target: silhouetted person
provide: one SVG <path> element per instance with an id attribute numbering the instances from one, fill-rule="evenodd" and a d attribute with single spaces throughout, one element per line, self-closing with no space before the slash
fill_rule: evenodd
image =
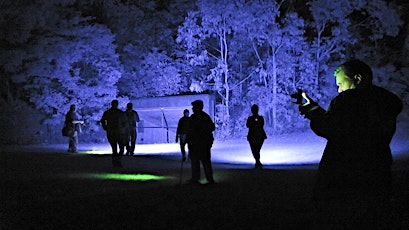
<path id="1" fill-rule="evenodd" d="M 247 139 L 250 145 L 251 150 L 254 158 L 256 162 L 255 164 L 255 168 L 262 168 L 263 166 L 260 161 L 260 151 L 264 142 L 264 141 L 267 137 L 266 133 L 264 129 L 264 118 L 258 114 L 259 109 L 258 105 L 254 104 L 251 107 L 252 116 L 249 116 L 246 123 L 246 127 L 248 128 L 248 132 Z"/>
<path id="2" fill-rule="evenodd" d="M 300 111 L 310 122 L 311 129 L 318 135 L 327 139 L 327 143 L 319 165 L 318 174 L 313 196 L 319 214 L 324 216 L 320 221 L 329 224 L 328 228 L 344 223 L 353 229 L 358 229 L 369 227 L 369 229 L 388 229 L 387 216 L 390 212 L 389 203 L 391 184 L 391 174 L 392 154 L 389 146 L 396 129 L 396 119 L 402 108 L 402 102 L 398 97 L 385 89 L 372 85 L 372 70 L 367 64 L 358 60 L 350 60 L 339 66 L 334 73 L 339 94 L 331 102 L 329 107 L 326 111 L 304 93 L 303 95 L 307 103 L 299 107 Z"/>
<path id="3" fill-rule="evenodd" d="M 188 181 L 191 183 L 199 183 L 200 177 L 200 162 L 202 163 L 204 170 L 206 178 L 209 184 L 213 184 L 215 182 L 213 176 L 211 161 L 211 148 L 214 140 L 212 132 L 215 130 L 215 125 L 208 114 L 203 111 L 203 101 L 197 100 L 192 102 L 192 107 L 193 113 L 190 117 L 189 130 L 188 129 L 187 140 L 188 146 L 191 163 L 192 173 L 192 178 Z"/>
<path id="4" fill-rule="evenodd" d="M 185 147 L 187 143 L 186 139 L 189 127 L 189 110 L 187 109 L 186 108 L 183 112 L 183 117 L 180 118 L 178 122 L 177 128 L 175 141 L 176 143 L 179 141 L 182 157 L 182 161 L 185 161 L 186 159 L 186 152 Z"/>
<path id="5" fill-rule="evenodd" d="M 128 120 L 129 126 L 129 134 L 127 135 L 126 150 L 127 150 L 126 155 L 134 155 L 135 146 L 137 137 L 136 124 L 136 123 L 140 121 L 138 113 L 134 110 L 133 109 L 133 105 L 132 103 L 128 103 L 127 105 L 127 109 L 125 112 L 126 115 Z"/>
<path id="6" fill-rule="evenodd" d="M 78 135 L 81 131 L 81 126 L 79 125 L 84 123 L 85 122 L 80 120 L 79 116 L 76 111 L 76 107 L 74 104 L 70 106 L 70 110 L 66 113 L 65 118 L 65 125 L 68 131 L 67 133 L 68 135 L 69 141 L 68 152 L 75 153 L 77 152 L 78 142 Z"/>
<path id="7" fill-rule="evenodd" d="M 112 150 L 112 163 L 114 167 L 122 167 L 121 158 L 124 152 L 128 131 L 129 133 L 128 121 L 125 114 L 122 110 L 118 109 L 118 100 L 112 100 L 111 104 L 111 108 L 105 111 L 101 119 L 101 123 L 104 130 L 106 129 L 108 142 L 110 143 Z M 119 146 L 119 152 L 117 151 Z"/>

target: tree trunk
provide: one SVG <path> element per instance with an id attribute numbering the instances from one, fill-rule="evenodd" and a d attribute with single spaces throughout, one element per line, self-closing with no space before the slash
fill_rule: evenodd
<path id="1" fill-rule="evenodd" d="M 276 117 L 277 113 L 277 70 L 276 55 L 273 49 L 272 56 L 272 83 L 271 81 L 272 87 L 272 95 L 273 93 L 272 101 L 273 99 L 272 108 L 272 119 L 273 129 L 276 130 L 277 125 L 277 121 Z"/>

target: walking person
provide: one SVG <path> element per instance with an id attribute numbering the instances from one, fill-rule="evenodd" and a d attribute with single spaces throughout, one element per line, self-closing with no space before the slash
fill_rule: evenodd
<path id="1" fill-rule="evenodd" d="M 203 111 L 204 103 L 200 100 L 196 100 L 191 103 L 192 105 L 193 114 L 190 116 L 189 127 L 187 136 L 187 140 L 191 164 L 192 174 L 192 178 L 188 181 L 193 184 L 199 184 L 200 176 L 200 163 L 202 163 L 204 171 L 208 184 L 214 184 L 215 182 L 213 176 L 211 161 L 211 149 L 213 144 L 214 138 L 212 133 L 215 129 L 215 125 L 208 114 Z"/>
<path id="2" fill-rule="evenodd" d="M 396 129 L 396 119 L 402 108 L 402 102 L 397 96 L 385 89 L 372 84 L 373 75 L 370 67 L 365 63 L 359 60 L 350 60 L 337 67 L 334 74 L 339 93 L 331 102 L 328 109 L 324 110 L 305 93 L 303 95 L 307 102 L 299 106 L 300 111 L 310 122 L 311 129 L 319 136 L 328 140 L 319 165 L 317 179 L 313 193 L 314 203 L 319 215 L 317 226 L 333 229 L 332 227 L 354 229 L 394 229 L 390 224 L 391 211 L 390 206 L 392 154 L 389 146 Z M 340 226 L 341 222 L 344 226 Z"/>
<path id="3" fill-rule="evenodd" d="M 124 153 L 124 149 L 126 145 L 127 134 L 129 133 L 129 127 L 127 118 L 125 114 L 122 110 L 118 109 L 118 104 L 119 104 L 118 100 L 112 100 L 111 104 L 111 108 L 105 111 L 101 119 L 101 123 L 104 130 L 106 129 L 108 142 L 110 143 L 112 150 L 112 163 L 113 167 L 122 167 L 121 157 Z M 119 146 L 119 152 L 117 151 Z"/>
<path id="4" fill-rule="evenodd" d="M 175 141 L 177 144 L 178 142 L 179 141 L 181 153 L 182 155 L 182 160 L 183 162 L 186 161 L 186 152 L 185 147 L 187 143 L 187 140 L 186 140 L 189 127 L 189 110 L 187 109 L 186 108 L 183 112 L 183 117 L 180 118 L 178 122 Z"/>
<path id="5" fill-rule="evenodd" d="M 64 124 L 67 131 L 67 136 L 69 139 L 68 152 L 75 153 L 77 153 L 78 147 L 78 136 L 81 131 L 81 124 L 84 124 L 84 121 L 81 121 L 77 112 L 76 111 L 76 105 L 72 104 L 69 111 L 67 112 L 65 116 L 65 120 Z"/>
<path id="6" fill-rule="evenodd" d="M 261 169 L 263 166 L 261 162 L 260 161 L 260 151 L 264 142 L 264 141 L 267 137 L 266 133 L 264 129 L 264 118 L 258 114 L 259 110 L 259 109 L 258 105 L 254 104 L 251 107 L 251 109 L 252 115 L 248 117 L 246 124 L 247 129 L 248 127 L 248 132 L 247 139 L 249 143 L 251 150 L 252 153 L 255 160 L 255 168 L 257 168 Z"/>
<path id="7" fill-rule="evenodd" d="M 132 103 L 128 103 L 127 105 L 127 109 L 125 112 L 129 125 L 129 132 L 127 136 L 126 145 L 126 151 L 127 149 L 126 155 L 134 155 L 135 146 L 137 137 L 137 132 L 136 127 L 137 129 L 137 125 L 136 123 L 140 121 L 138 113 L 134 110 L 133 109 L 133 105 Z"/>

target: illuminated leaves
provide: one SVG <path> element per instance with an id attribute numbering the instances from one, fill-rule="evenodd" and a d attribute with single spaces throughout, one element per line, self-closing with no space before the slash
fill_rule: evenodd
<path id="1" fill-rule="evenodd" d="M 31 29 L 29 39 L 19 40 L 21 44 L 10 49 L 6 53 L 13 56 L 5 67 L 12 77 L 12 82 L 24 82 L 24 98 L 37 109 L 48 114 L 50 119 L 46 123 L 60 123 L 64 114 L 68 111 L 70 104 L 77 104 L 81 115 L 95 120 L 99 120 L 101 105 L 108 104 L 117 94 L 116 83 L 121 76 L 121 66 L 118 55 L 115 50 L 114 36 L 109 29 L 102 25 L 94 24 L 91 17 L 82 17 L 80 12 L 65 5 L 55 5 L 51 2 L 43 5 L 29 5 L 30 13 L 26 15 L 26 19 L 37 23 L 34 30 L 32 25 L 27 25 L 27 30 Z M 51 19 L 46 24 L 42 22 L 45 18 Z M 49 10 L 45 16 L 40 14 L 45 10 Z"/>

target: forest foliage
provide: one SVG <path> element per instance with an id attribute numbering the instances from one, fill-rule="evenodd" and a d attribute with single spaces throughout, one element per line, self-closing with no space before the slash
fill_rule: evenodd
<path id="1" fill-rule="evenodd" d="M 193 1 L 171 0 L 32 0 L 5 0 L 0 3 L 0 41 L 1 107 L 11 111 L 18 111 L 23 105 L 28 105 L 46 115 L 42 123 L 58 127 L 71 104 L 78 104 L 80 114 L 88 123 L 86 133 L 98 130 L 98 121 L 102 112 L 114 97 L 125 103 L 131 99 L 193 93 L 215 93 L 217 100 L 216 112 L 217 138 L 242 137 L 245 133 L 245 120 L 250 114 L 250 106 L 255 103 L 259 105 L 261 114 L 266 118 L 266 128 L 269 134 L 278 134 L 306 128 L 307 123 L 300 116 L 289 95 L 301 87 L 325 107 L 336 94 L 333 75 L 333 69 L 347 59 L 354 58 L 362 59 L 372 66 L 375 76 L 375 83 L 389 89 L 401 97 L 406 107 L 409 105 L 409 27 L 408 4 L 403 1 L 365 0 L 307 0 L 199 0 Z M 401 116 L 403 120 L 409 120 L 408 116 Z"/>

